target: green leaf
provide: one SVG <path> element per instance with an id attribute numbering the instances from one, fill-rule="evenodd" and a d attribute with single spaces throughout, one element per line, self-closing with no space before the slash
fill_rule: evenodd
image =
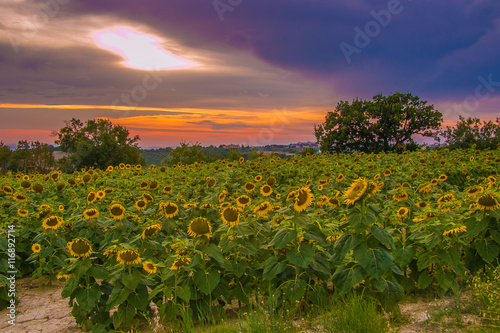
<path id="1" fill-rule="evenodd" d="M 183 286 L 178 286 L 175 288 L 175 292 L 176 296 L 180 298 L 186 302 L 188 304 L 191 298 L 191 291 L 189 285 L 185 285 Z"/>
<path id="2" fill-rule="evenodd" d="M 390 249 L 394 249 L 395 247 L 392 237 L 383 227 L 380 227 L 376 225 L 373 225 L 370 229 L 371 232 L 374 237 L 384 245 L 388 248 Z"/>
<path id="3" fill-rule="evenodd" d="M 348 215 L 347 219 L 350 225 L 354 228 L 357 233 L 364 233 L 370 225 L 372 225 L 376 220 L 376 215 L 369 211 L 364 214 L 360 214 L 362 213 L 357 209 L 353 209 L 353 211 Z"/>
<path id="4" fill-rule="evenodd" d="M 490 232 L 489 230 L 491 236 L 495 241 L 496 243 L 500 245 L 500 233 L 495 230 L 491 230 L 490 228 Z"/>
<path id="5" fill-rule="evenodd" d="M 313 304 L 319 306 L 324 306 L 325 304 L 327 292 L 323 285 L 319 284 L 318 284 L 308 290 L 307 296 L 308 300 Z"/>
<path id="6" fill-rule="evenodd" d="M 233 293 L 236 298 L 241 302 L 246 304 L 250 304 L 249 298 L 248 297 L 244 289 L 238 284 L 233 290 Z"/>
<path id="7" fill-rule="evenodd" d="M 369 248 L 365 243 L 361 243 L 353 250 L 353 254 L 356 259 L 361 265 L 373 278 L 378 279 L 382 277 L 387 273 L 390 268 L 393 261 L 392 255 L 384 248 L 379 246 L 376 248 Z"/>
<path id="8" fill-rule="evenodd" d="M 348 267 L 343 265 L 337 269 L 332 277 L 332 280 L 336 291 L 341 295 L 348 293 L 353 287 L 355 285 L 363 281 L 366 274 L 366 271 L 359 265 L 355 264 Z"/>
<path id="9" fill-rule="evenodd" d="M 86 258 L 82 260 L 78 260 L 77 264 L 76 265 L 75 277 L 78 279 L 84 275 L 92 266 L 92 263 L 90 259 L 88 258 Z"/>
<path id="10" fill-rule="evenodd" d="M 372 283 L 380 292 L 377 297 L 385 311 L 400 311 L 397 308 L 398 303 L 404 298 L 404 290 L 396 281 L 392 281 L 383 279 L 373 280 Z"/>
<path id="11" fill-rule="evenodd" d="M 273 247 L 278 250 L 283 248 L 294 239 L 297 237 L 297 232 L 294 230 L 282 229 L 278 231 L 269 245 Z"/>
<path id="12" fill-rule="evenodd" d="M 201 247 L 201 251 L 205 254 L 214 259 L 221 265 L 223 266 L 225 261 L 224 257 L 220 248 L 214 244 L 209 244 L 211 245 L 204 245 Z"/>
<path id="13" fill-rule="evenodd" d="M 50 246 L 48 247 L 44 247 L 40 252 L 40 256 L 41 258 L 45 258 L 54 252 L 54 248 Z"/>
<path id="14" fill-rule="evenodd" d="M 444 291 L 447 291 L 452 285 L 455 277 L 453 273 L 448 271 L 449 272 L 444 272 L 443 270 L 439 269 L 438 268 L 436 275 L 436 279 Z"/>
<path id="15" fill-rule="evenodd" d="M 78 286 L 78 281 L 73 275 L 66 283 L 61 293 L 61 296 L 64 298 L 70 297 Z"/>
<path id="16" fill-rule="evenodd" d="M 286 262 L 284 261 L 279 262 L 277 256 L 271 256 L 265 261 L 264 266 L 264 270 L 262 276 L 263 280 L 271 280 L 279 274 L 283 272 L 285 270 L 286 266 Z"/>
<path id="17" fill-rule="evenodd" d="M 136 291 L 131 293 L 128 298 L 129 301 L 137 310 L 142 311 L 146 311 L 147 308 L 149 303 L 148 296 L 148 291 L 146 286 L 142 284 L 140 285 L 139 285 Z"/>
<path id="18" fill-rule="evenodd" d="M 431 252 L 428 251 L 423 253 L 418 257 L 417 262 L 417 266 L 419 271 L 420 271 L 430 266 L 431 264 L 439 262 L 439 257 L 435 254 Z"/>
<path id="19" fill-rule="evenodd" d="M 244 274 L 245 271 L 248 266 L 248 263 L 244 261 L 239 261 L 241 262 L 233 262 L 232 265 L 232 271 L 235 275 L 235 276 L 239 278 L 240 277 Z"/>
<path id="20" fill-rule="evenodd" d="M 326 274 L 327 274 L 329 277 L 331 273 L 331 269 L 329 265 L 325 256 L 320 253 L 316 253 L 310 265 L 311 268 L 318 272 Z"/>
<path id="21" fill-rule="evenodd" d="M 294 280 L 286 282 L 283 288 L 283 292 L 285 296 L 293 302 L 298 301 L 304 296 L 307 287 L 307 283 L 305 280 L 299 279 L 298 280 Z"/>
<path id="22" fill-rule="evenodd" d="M 287 252 L 286 256 L 289 261 L 293 264 L 300 267 L 305 268 L 311 263 L 313 256 L 313 249 L 310 245 L 306 244 L 304 244 L 299 246 L 297 250 L 293 249 L 288 252 Z"/>
<path id="23" fill-rule="evenodd" d="M 437 253 L 442 260 L 444 262 L 449 265 L 453 267 L 458 274 L 464 278 L 465 278 L 466 269 L 465 268 L 460 259 L 461 256 L 459 251 L 453 248 L 449 248 L 445 249 L 440 249 Z"/>
<path id="24" fill-rule="evenodd" d="M 398 248 L 394 253 L 394 259 L 395 263 L 399 265 L 400 268 L 404 269 L 412 261 L 416 254 L 416 252 L 415 248 L 411 247 L 407 247 L 405 248 Z"/>
<path id="25" fill-rule="evenodd" d="M 423 270 L 419 275 L 418 282 L 418 288 L 420 289 L 424 289 L 428 287 L 432 282 L 433 280 L 431 276 L 429 274 L 427 270 Z"/>
<path id="26" fill-rule="evenodd" d="M 92 266 L 87 273 L 89 275 L 97 279 L 99 279 L 103 280 L 108 278 L 110 274 L 104 267 L 96 266 Z"/>
<path id="27" fill-rule="evenodd" d="M 128 297 L 132 292 L 133 291 L 127 288 L 123 288 L 120 286 L 115 286 L 112 291 L 109 299 L 106 305 L 106 310 L 109 311 L 115 306 L 123 303 Z"/>
<path id="28" fill-rule="evenodd" d="M 477 251 L 483 260 L 490 263 L 498 257 L 500 250 L 500 245 L 495 242 L 495 241 L 488 239 L 477 239 L 473 244 L 474 247 Z"/>
<path id="29" fill-rule="evenodd" d="M 97 304 L 100 298 L 101 294 L 100 289 L 98 284 L 94 284 L 92 287 L 78 290 L 78 291 L 75 296 L 78 303 L 81 308 L 86 311 L 90 312 Z"/>
<path id="30" fill-rule="evenodd" d="M 53 245 L 58 248 L 66 249 L 67 247 L 67 243 L 65 239 L 61 237 L 56 237 L 53 242 Z"/>
<path id="31" fill-rule="evenodd" d="M 201 270 L 196 271 L 193 277 L 193 279 L 197 287 L 206 295 L 210 294 L 218 284 L 220 280 L 220 275 L 216 269 L 212 268 L 209 271 Z"/>
<path id="32" fill-rule="evenodd" d="M 482 220 L 478 221 L 475 217 L 472 217 L 466 220 L 466 230 L 467 234 L 473 237 L 476 236 L 489 226 L 489 217 L 487 216 L 482 219 Z"/>
<path id="33" fill-rule="evenodd" d="M 125 324 L 125 325 L 129 325 L 135 315 L 135 309 L 133 305 L 125 303 L 122 303 L 118 308 L 118 316 L 121 322 Z"/>
<path id="34" fill-rule="evenodd" d="M 141 279 L 141 274 L 139 270 L 133 270 L 131 274 L 129 274 L 127 270 L 122 273 L 122 283 L 123 283 L 125 287 L 131 290 L 135 290 Z"/>

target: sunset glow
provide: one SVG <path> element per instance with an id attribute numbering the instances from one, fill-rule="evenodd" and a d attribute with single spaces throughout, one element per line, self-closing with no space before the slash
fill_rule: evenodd
<path id="1" fill-rule="evenodd" d="M 144 70 L 153 70 L 176 69 L 191 67 L 196 65 L 192 62 L 181 58 L 174 55 L 161 47 L 162 42 L 159 38 L 139 32 L 129 27 L 117 27 L 96 32 L 93 37 L 99 47 L 103 48 L 118 54 L 126 60 L 122 63 L 127 67 Z"/>

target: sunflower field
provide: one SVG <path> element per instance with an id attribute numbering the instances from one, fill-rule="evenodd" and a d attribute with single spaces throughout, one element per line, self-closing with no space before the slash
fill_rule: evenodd
<path id="1" fill-rule="evenodd" d="M 191 322 L 209 318 L 225 306 L 236 302 L 241 305 L 263 300 L 276 309 L 288 303 L 323 305 L 330 294 L 342 295 L 357 291 L 373 296 L 387 312 L 397 313 L 404 295 L 417 289 L 436 288 L 443 294 L 449 291 L 459 293 L 461 284 L 480 271 L 499 265 L 500 243 L 500 150 L 485 151 L 437 149 L 399 154 L 314 155 L 282 159 L 270 156 L 251 161 L 203 163 L 170 167 L 120 165 L 65 174 L 55 171 L 49 174 L 10 174 L 0 178 L 0 252 L 0 308 L 7 306 L 7 228 L 14 226 L 16 235 L 16 268 L 20 275 L 65 280 L 62 297 L 67 298 L 77 323 L 95 333 L 128 327 L 132 322 L 151 318 L 152 308 L 156 307 L 162 320 Z"/>

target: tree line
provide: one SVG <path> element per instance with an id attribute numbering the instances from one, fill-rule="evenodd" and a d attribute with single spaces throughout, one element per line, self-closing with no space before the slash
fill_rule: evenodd
<path id="1" fill-rule="evenodd" d="M 406 150 L 414 150 L 423 146 L 415 141 L 415 135 L 433 138 L 449 149 L 498 149 L 500 144 L 500 117 L 493 121 L 482 121 L 478 118 L 465 118 L 461 116 L 455 126 L 442 127 L 443 116 L 434 106 L 409 93 L 397 92 L 389 96 L 375 95 L 371 101 L 357 98 L 350 102 L 341 100 L 334 110 L 327 113 L 324 123 L 313 127 L 321 152 L 348 153 L 356 151 L 369 153 L 390 152 L 398 152 Z M 0 174 L 9 171 L 28 173 L 33 172 L 47 173 L 55 167 L 66 173 L 90 167 L 102 169 L 122 163 L 134 165 L 145 165 L 145 160 L 138 145 L 139 136 L 131 137 L 129 131 L 123 126 L 114 124 L 107 119 L 92 119 L 85 122 L 73 118 L 61 129 L 52 133 L 55 138 L 54 142 L 65 156 L 55 162 L 52 146 L 38 142 L 19 141 L 16 149 L 12 151 L 0 141 Z M 180 146 L 169 150 L 161 162 L 166 165 L 189 164 L 196 162 L 211 162 L 221 159 L 237 162 L 242 156 L 246 159 L 254 159 L 260 157 L 262 153 L 248 148 L 244 155 L 236 150 L 223 151 L 215 147 L 203 147 L 198 143 L 192 144 L 181 142 Z M 314 150 L 303 150 L 303 154 L 314 153 Z"/>

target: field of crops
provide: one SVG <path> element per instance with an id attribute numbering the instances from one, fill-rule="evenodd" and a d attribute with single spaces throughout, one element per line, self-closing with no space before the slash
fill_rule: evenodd
<path id="1" fill-rule="evenodd" d="M 105 170 L 82 170 L 73 174 L 5 175 L 0 180 L 0 226 L 4 235 L 0 239 L 0 309 L 9 305 L 7 272 L 15 269 L 19 276 L 44 276 L 67 281 L 62 296 L 68 299 L 77 323 L 96 332 L 127 327 L 133 320 L 151 318 L 153 303 L 164 321 L 195 321 L 209 318 L 233 299 L 244 305 L 261 298 L 274 309 L 289 303 L 322 305 L 331 293 L 346 294 L 355 289 L 374 296 L 387 312 L 396 312 L 405 292 L 439 286 L 442 295 L 448 291 L 459 292 L 461 282 L 488 266 L 498 266 L 500 249 L 500 151 L 433 150 L 398 154 L 315 155 L 285 159 L 270 157 L 247 161 L 213 163 L 171 167 L 110 166 Z M 15 233 L 15 247 L 8 242 L 9 229 Z M 9 253 L 15 253 L 15 260 L 9 261 Z"/>

